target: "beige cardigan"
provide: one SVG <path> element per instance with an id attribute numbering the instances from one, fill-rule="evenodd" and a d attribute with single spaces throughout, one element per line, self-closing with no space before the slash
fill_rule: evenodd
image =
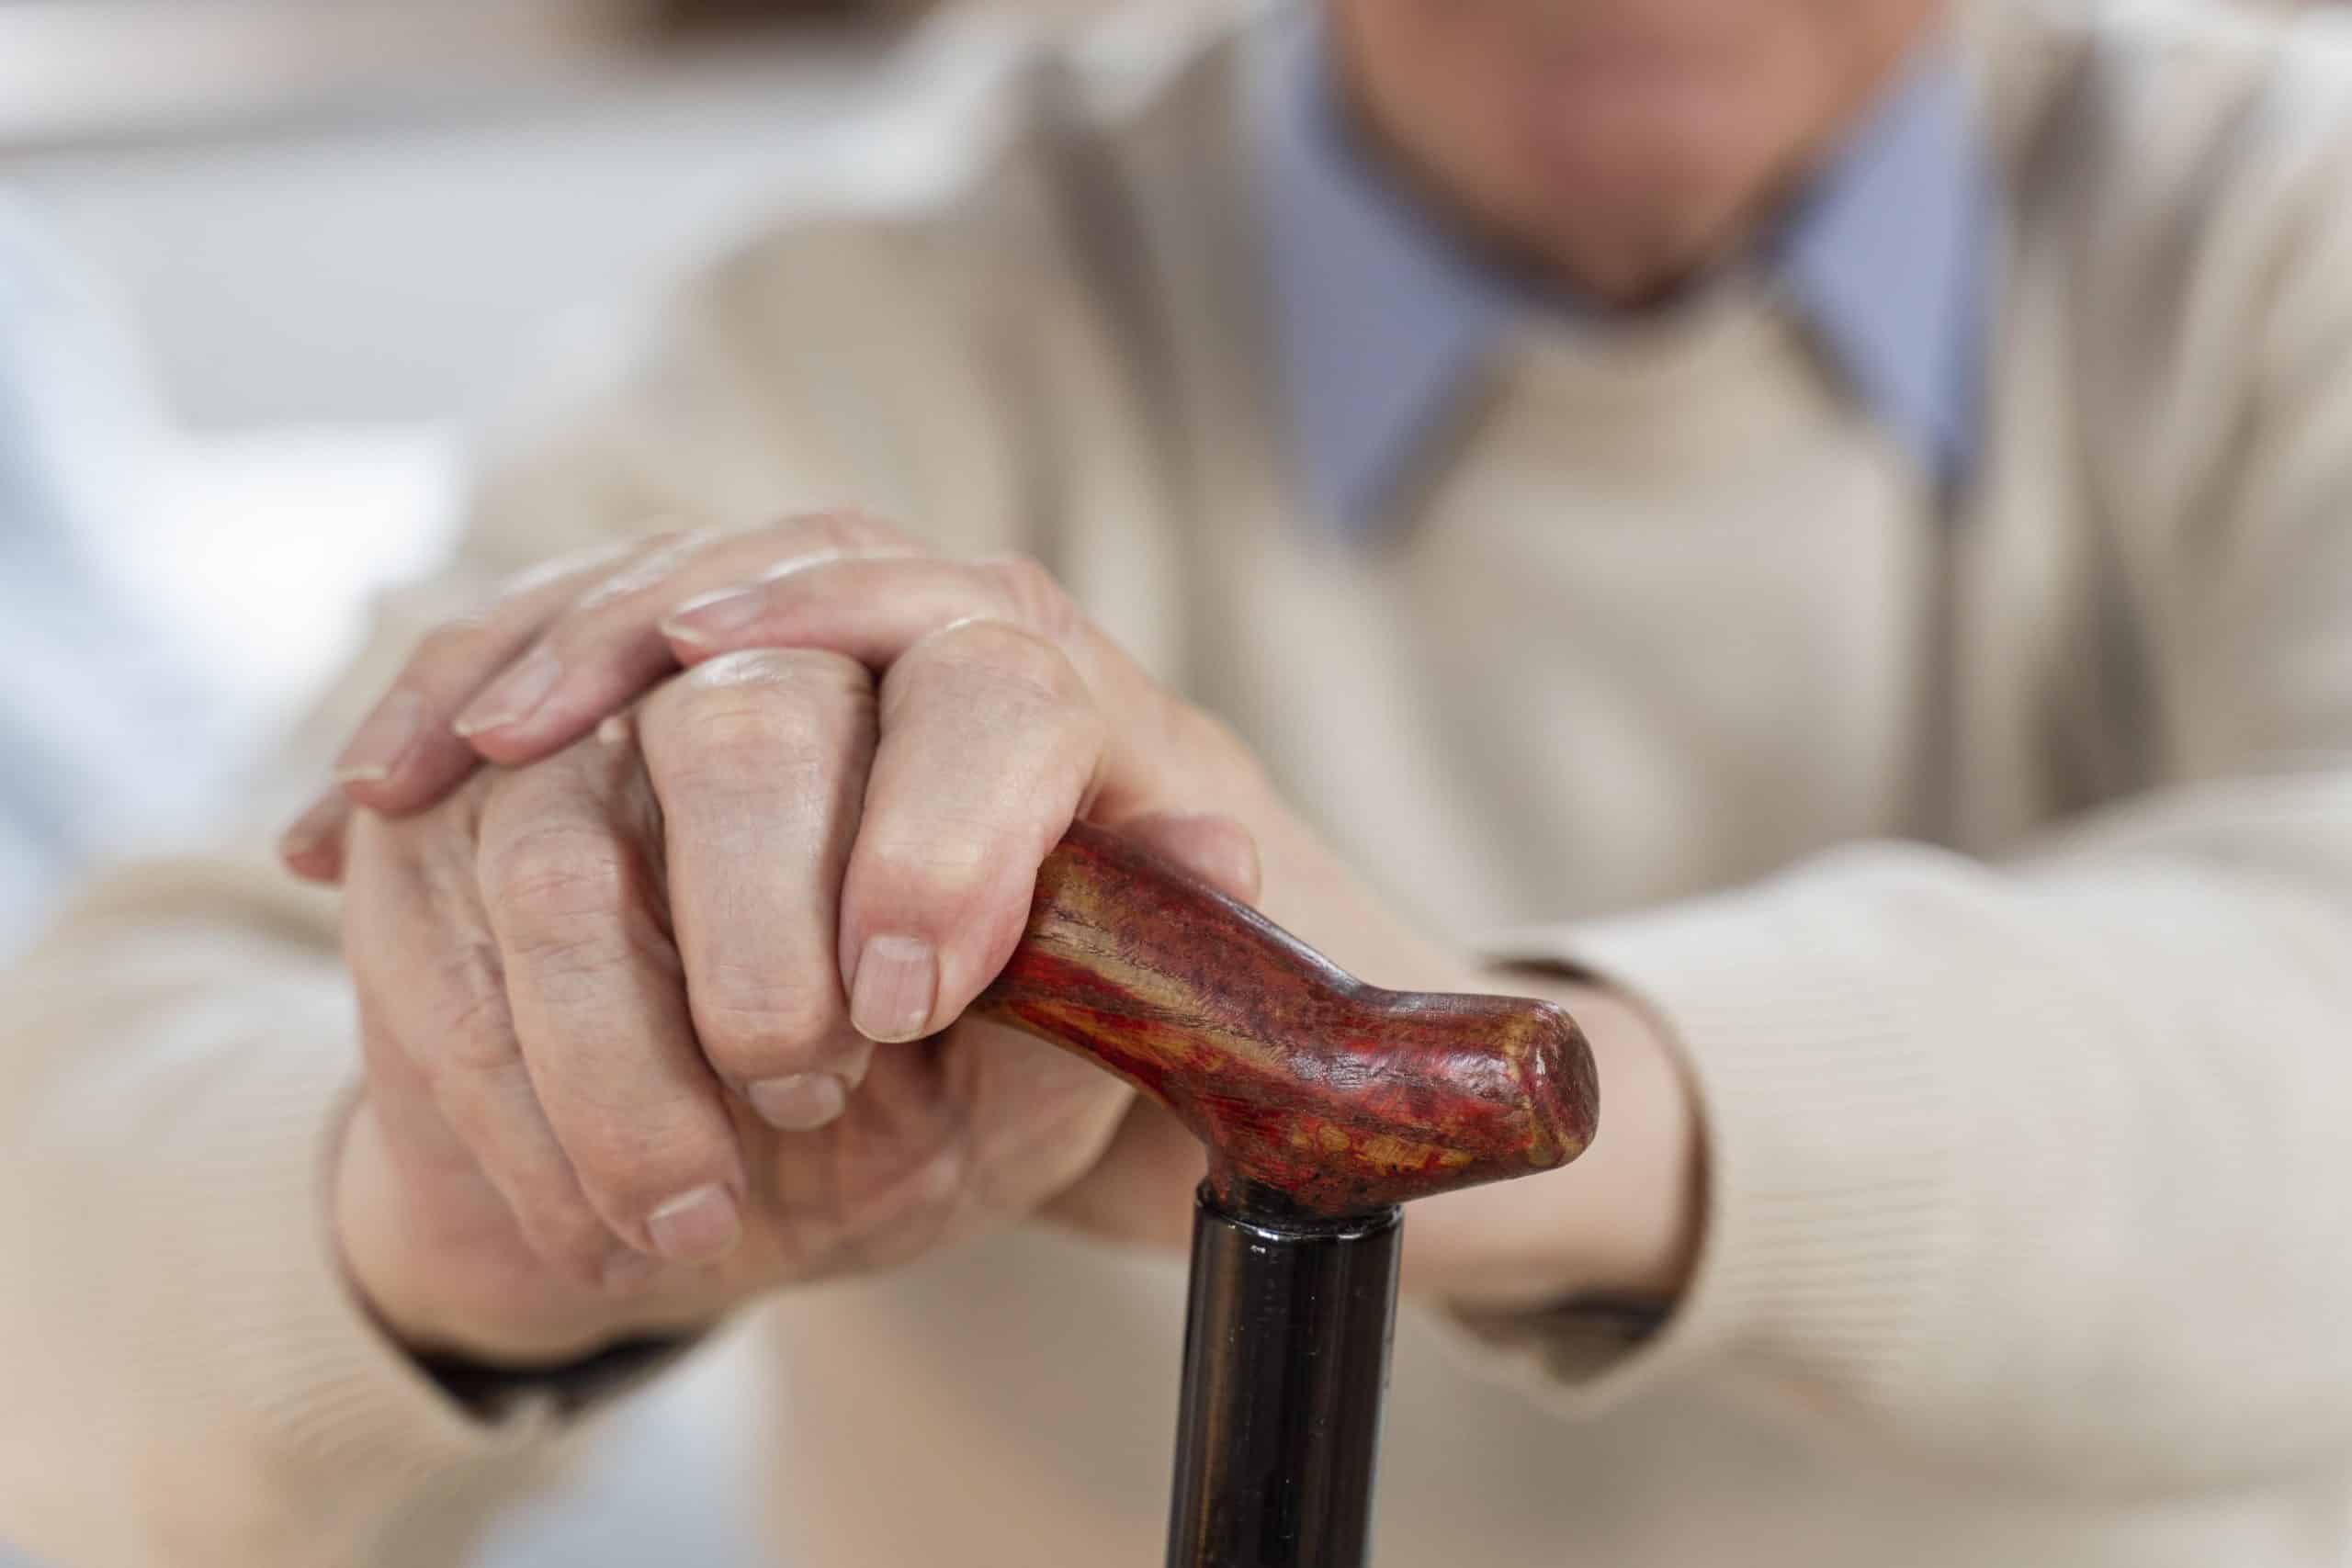
<path id="1" fill-rule="evenodd" d="M 2196 5 L 1975 11 L 1971 41 L 2011 202 L 1984 473 L 1955 518 L 1823 372 L 1772 296 L 1736 283 L 1668 322 L 1520 339 L 1395 546 L 1353 553 L 1302 526 L 1287 501 L 1229 129 L 1230 42 L 1020 74 L 995 101 L 972 176 L 934 203 L 766 232 L 693 279 L 589 397 L 501 438 L 460 561 L 391 607 L 382 637 L 281 771 L 288 800 L 421 625 L 535 559 L 668 516 L 736 520 L 853 495 L 960 548 L 1041 554 L 1130 648 L 1250 735 L 1288 791 L 1402 908 L 1498 955 L 1592 965 L 1646 995 L 1674 1027 L 1702 1095 L 1712 1150 L 1706 1246 L 1688 1300 L 1647 1346 L 1597 1354 L 1571 1319 L 1442 1324 L 1414 1314 L 1399 1335 L 1378 1529 L 1388 1564 L 2322 1564 L 2346 1561 L 2352 1430 L 2352 59 L 2329 22 L 2247 22 Z M 258 853 L 130 867 L 99 885 L 0 994 L 0 1539 L 103 1568 L 439 1563 L 567 1446 L 551 1399 L 477 1424 L 419 1378 L 344 1294 L 321 1225 L 320 1154 L 355 1057 L 328 898 L 295 890 Z M 775 1303 L 772 1509 L 782 1562 L 1091 1565 L 1156 1560 L 1171 1416 L 1181 1269 L 1031 1230 Z"/>

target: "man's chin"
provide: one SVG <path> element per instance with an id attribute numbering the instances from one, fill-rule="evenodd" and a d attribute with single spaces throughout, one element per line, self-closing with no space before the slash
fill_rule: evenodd
<path id="1" fill-rule="evenodd" d="M 1651 297 L 1710 265 L 1737 239 L 1744 213 L 1740 192 L 1755 182 L 1745 160 L 1732 158 L 1707 138 L 1659 136 L 1636 141 L 1618 140 L 1546 148 L 1538 175 L 1543 219 L 1534 228 L 1547 237 L 1544 249 L 1582 288 L 1613 300 Z"/>
<path id="2" fill-rule="evenodd" d="M 1657 205 L 1627 202 L 1613 209 L 1595 202 L 1554 227 L 1544 251 L 1553 264 L 1578 292 L 1619 309 L 1637 310 L 1669 301 L 1696 278 L 1713 270 L 1736 241 L 1740 227 L 1728 217 L 1713 223 L 1693 222 L 1687 209 L 1663 213 Z"/>

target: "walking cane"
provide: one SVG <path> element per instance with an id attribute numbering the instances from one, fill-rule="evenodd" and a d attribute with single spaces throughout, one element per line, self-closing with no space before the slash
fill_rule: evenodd
<path id="1" fill-rule="evenodd" d="M 977 1005 L 987 1014 L 1091 1058 L 1161 1101 L 1206 1145 L 1209 1173 L 1197 1193 L 1167 1564 L 1171 1568 L 1363 1568 L 1367 1548 L 1374 1461 L 1396 1296 L 1401 1203 L 1416 1198 L 1555 1168 L 1579 1154 L 1594 1134 L 1598 1093 L 1591 1059 L 1575 1023 L 1556 1006 L 1526 999 L 1387 992 L 1357 981 L 1250 909 L 1099 829 L 1078 825 L 1043 863 L 1023 941 Z"/>

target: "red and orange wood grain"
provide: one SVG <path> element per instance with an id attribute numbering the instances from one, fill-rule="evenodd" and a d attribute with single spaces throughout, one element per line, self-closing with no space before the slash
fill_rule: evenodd
<path id="1" fill-rule="evenodd" d="M 1306 1213 L 1337 1217 L 1555 1167 L 1577 1156 L 1594 1135 L 1599 1100 L 1592 1060 L 1574 1021 L 1552 1003 L 1500 997 L 1399 993 L 1366 986 L 1259 915 L 1100 828 L 1078 824 L 1041 866 L 1025 937 L 977 1006 L 985 1013 L 1091 1058 L 1163 1102 L 1208 1148 L 1210 1188 L 1223 1199 L 1270 1192 Z"/>

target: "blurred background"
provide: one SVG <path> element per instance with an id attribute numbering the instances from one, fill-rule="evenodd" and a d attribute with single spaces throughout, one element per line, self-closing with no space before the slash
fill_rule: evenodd
<path id="1" fill-rule="evenodd" d="M 184 818 L 346 649 L 369 589 L 427 560 L 447 536 L 461 428 L 512 390 L 575 322 L 735 226 L 844 182 L 870 189 L 936 178 L 956 101 L 1001 64 L 1016 26 L 1083 14 L 1071 0 L 973 8 L 922 29 L 902 0 L 0 0 L 0 639 L 75 647 L 77 672 L 28 692 L 0 688 L 0 953 L 22 937 L 45 895 L 99 842 L 119 852 Z"/>
<path id="2" fill-rule="evenodd" d="M 842 188 L 912 191 L 953 170 L 958 118 L 1031 31 L 1091 21 L 1107 0 L 1001 0 L 938 15 L 905 0 L 0 0 L 0 960 L 24 941 L 46 906 L 99 856 L 131 853 L 211 811 L 357 639 L 371 593 L 427 564 L 449 543 L 464 464 L 462 434 L 605 305 L 641 295 L 658 275 L 736 227 Z M 505 1530 L 482 1561 L 498 1568 L 757 1562 L 743 1476 L 752 1437 L 736 1352 L 721 1345 L 630 1412 L 569 1490 Z"/>
<path id="3" fill-rule="evenodd" d="M 1028 31 L 1085 19 L 1091 0 L 1019 0 L 930 17 L 904 0 L 0 0 L 0 959 L 24 942 L 44 908 L 95 861 L 170 838 L 215 807 L 358 638 L 371 593 L 429 563 L 451 540 L 467 425 L 513 393 L 566 337 L 733 228 L 842 186 L 915 189 L 952 169 L 951 123 Z M 758 1562 L 741 1474 L 752 1438 L 735 1397 L 741 1363 L 720 1346 L 616 1428 L 573 1487 L 503 1533 L 482 1561 L 499 1568 Z"/>

